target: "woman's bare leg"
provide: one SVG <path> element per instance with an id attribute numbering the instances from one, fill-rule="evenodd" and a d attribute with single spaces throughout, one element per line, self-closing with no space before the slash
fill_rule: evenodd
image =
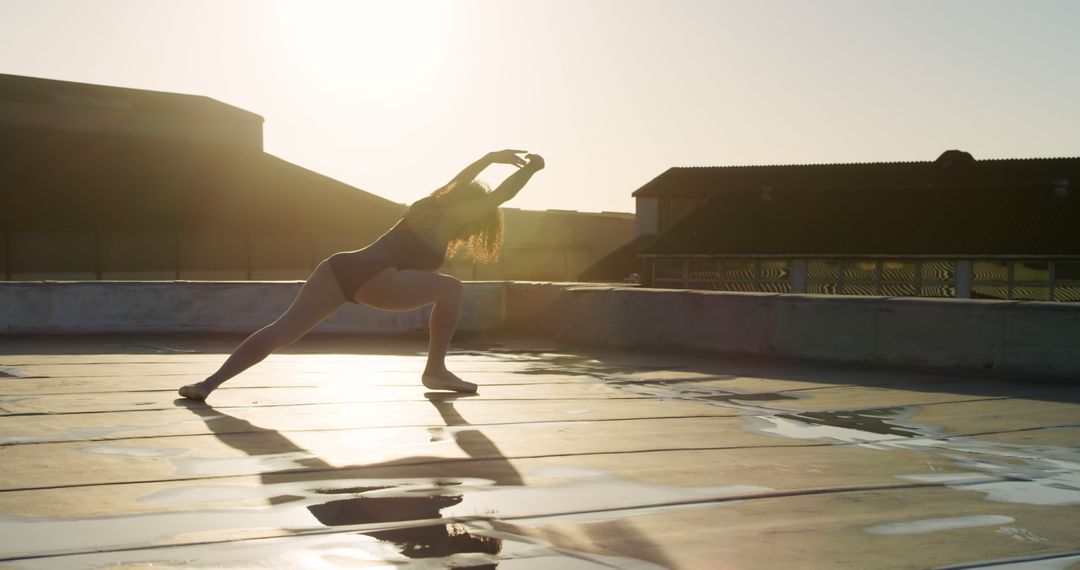
<path id="1" fill-rule="evenodd" d="M 301 289 L 291 305 L 281 317 L 252 334 L 240 344 L 217 371 L 202 382 L 182 387 L 179 392 L 181 396 L 202 401 L 215 389 L 223 383 L 266 358 L 271 353 L 298 340 L 337 309 L 346 301 L 328 264 L 324 260 L 315 270 Z"/>
<path id="2" fill-rule="evenodd" d="M 429 346 L 427 362 L 422 378 L 423 385 L 431 389 L 475 392 L 477 388 L 475 384 L 460 379 L 446 368 L 445 357 L 450 342 L 456 330 L 461 309 L 463 286 L 461 281 L 451 276 L 423 271 L 387 269 L 370 281 L 358 292 L 357 300 L 380 309 L 396 311 L 411 310 L 434 303 L 429 322 Z"/>

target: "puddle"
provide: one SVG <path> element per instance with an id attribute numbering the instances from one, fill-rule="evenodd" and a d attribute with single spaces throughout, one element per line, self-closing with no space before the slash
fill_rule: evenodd
<path id="1" fill-rule="evenodd" d="M 901 479 L 937 482 L 951 488 L 979 491 L 989 501 L 1035 505 L 1080 505 L 1080 448 L 1059 446 L 1039 446 L 999 443 L 960 436 L 945 437 L 937 426 L 919 424 L 911 421 L 920 406 L 903 406 L 846 410 L 774 413 L 766 406 L 756 407 L 756 403 L 800 398 L 790 393 L 737 394 L 707 385 L 722 378 L 683 378 L 659 379 L 618 377 L 619 367 L 604 368 L 594 366 L 595 361 L 580 357 L 552 358 L 531 373 L 572 374 L 594 377 L 620 389 L 638 395 L 664 400 L 692 401 L 700 403 L 734 405 L 763 413 L 749 418 L 744 428 L 759 433 L 788 438 L 832 442 L 885 451 L 896 449 L 916 450 L 936 455 L 959 468 L 973 470 L 969 473 L 896 475 Z"/>
<path id="2" fill-rule="evenodd" d="M 983 481 L 988 478 L 985 473 L 967 472 L 962 473 L 919 474 L 905 475 L 897 475 L 896 478 L 906 480 L 925 482 L 932 482 L 949 483 L 966 482 Z M 993 479 L 998 480 L 995 476 Z"/>
<path id="3" fill-rule="evenodd" d="M 1019 481 L 1003 481 L 958 485 L 946 485 L 952 488 L 978 491 L 986 494 L 985 499 L 996 502 L 1049 506 L 1080 506 L 1080 476 L 1074 473 L 1061 476 L 1055 476 Z"/>
<path id="4" fill-rule="evenodd" d="M 918 411 L 916 407 L 910 406 L 895 407 L 849 410 L 806 412 L 800 412 L 792 414 L 780 414 L 779 417 L 826 426 L 890 436 L 913 437 L 928 435 L 928 425 L 919 430 L 912 424 L 905 423 L 904 419 L 913 415 Z"/>
<path id="5" fill-rule="evenodd" d="M 1020 542 L 1048 542 L 1048 539 L 1041 537 L 1026 529 L 1014 527 L 1003 527 L 997 530 L 998 533 Z"/>
<path id="6" fill-rule="evenodd" d="M 266 473 L 296 469 L 306 467 L 304 460 L 318 460 L 317 454 L 306 452 L 288 452 L 260 455 L 216 458 L 212 457 L 194 457 L 180 456 L 171 458 L 175 475 L 187 477 L 196 476 L 216 476 L 259 473 Z"/>
<path id="7" fill-rule="evenodd" d="M 702 396 L 692 396 L 696 398 L 712 401 L 719 401 L 732 403 L 739 402 L 759 402 L 789 400 L 795 400 L 799 397 L 778 393 L 754 393 L 744 394 L 727 392 L 723 394 L 709 394 Z"/>
<path id="8" fill-rule="evenodd" d="M 1080 555 L 1074 551 L 1065 553 L 1036 555 L 1030 557 L 995 560 L 976 562 L 938 568 L 938 570 L 975 570 L 983 568 L 994 570 L 1075 570 L 1080 563 Z"/>
<path id="9" fill-rule="evenodd" d="M 79 452 L 142 458 L 167 457 L 173 468 L 173 474 L 181 477 L 204 476 L 219 476 L 261 474 L 310 467 L 310 461 L 319 459 L 316 454 L 306 451 L 301 451 L 225 457 L 207 457 L 186 455 L 192 450 L 180 448 L 154 448 L 108 445 L 93 445 L 76 448 Z"/>
<path id="10" fill-rule="evenodd" d="M 933 454 L 962 469 L 971 470 L 961 473 L 923 473 L 894 475 L 898 479 L 925 482 L 938 482 L 950 488 L 982 492 L 986 501 L 1046 506 L 1080 506 L 1080 448 L 1059 446 L 1035 446 L 980 440 L 962 436 L 943 437 L 935 426 L 920 426 L 907 420 L 918 408 L 908 407 L 824 413 L 807 413 L 755 416 L 743 427 L 751 431 L 789 438 L 822 440 L 886 451 L 894 449 L 913 450 Z"/>
<path id="11" fill-rule="evenodd" d="M 609 381 L 605 383 L 635 395 L 671 401 L 689 401 L 712 405 L 720 404 L 748 406 L 752 407 L 754 403 L 763 402 L 798 400 L 802 396 L 777 392 L 741 393 L 702 384 L 706 382 L 718 382 L 721 378 L 713 377 L 704 379 L 673 379 L 622 381 Z"/>
<path id="12" fill-rule="evenodd" d="M 450 489 L 397 487 L 364 493 L 360 496 L 326 503 L 312 509 L 317 519 L 330 526 L 446 518 L 462 519 L 487 518 L 502 520 L 533 521 L 556 519 L 562 522 L 597 522 L 700 504 L 709 505 L 730 498 L 771 491 L 763 487 L 740 485 L 709 487 L 679 487 L 644 484 L 622 480 L 612 476 L 566 472 L 560 478 L 562 483 L 542 486 L 512 486 L 478 485 L 474 482 Z"/>
<path id="13" fill-rule="evenodd" d="M 522 537 L 493 531 L 490 521 L 509 521 L 524 527 L 551 522 L 600 522 L 675 509 L 708 506 L 771 490 L 755 486 L 682 487 L 646 484 L 623 480 L 608 472 L 573 468 L 549 468 L 532 474 L 538 486 L 501 486 L 484 479 L 335 479 L 251 485 L 174 485 L 140 496 L 139 503 L 178 506 L 216 502 L 220 507 L 201 510 L 76 519 L 36 519 L 0 516 L 0 534 L 8 545 L 17 545 L 23 555 L 64 554 L 58 557 L 19 561 L 24 567 L 84 567 L 95 561 L 152 563 L 164 567 L 182 561 L 224 567 L 251 567 L 252 560 L 264 558 L 278 564 L 301 564 L 269 567 L 320 567 L 296 562 L 301 555 L 331 567 L 388 562 L 394 567 L 411 567 L 409 561 L 440 562 L 434 567 L 549 568 L 658 568 L 645 562 L 566 551 Z M 280 549 L 259 535 L 279 533 L 281 528 L 294 535 Z M 156 548 L 152 545 L 236 539 L 236 543 Z M 225 553 L 247 551 L 252 556 L 233 558 Z"/>
<path id="14" fill-rule="evenodd" d="M 755 393 L 741 393 L 702 384 L 733 378 L 733 376 L 721 375 L 681 378 L 651 378 L 639 376 L 643 371 L 651 368 L 645 365 L 605 365 L 598 360 L 572 355 L 550 355 L 546 358 L 538 359 L 538 363 L 543 365 L 515 372 L 527 375 L 556 375 L 589 377 L 632 394 L 666 400 L 694 401 L 709 404 L 749 404 L 764 402 L 801 399 L 800 396 L 777 392 Z M 651 367 L 668 372 L 680 370 L 678 366 Z"/>
<path id="15" fill-rule="evenodd" d="M 190 485 L 192 486 L 172 487 L 164 488 L 142 496 L 138 500 L 142 502 L 157 504 L 190 504 L 204 502 L 216 502 L 267 499 L 265 492 L 257 487 L 246 485 Z"/>
<path id="16" fill-rule="evenodd" d="M 1053 506 L 1080 506 L 1080 449 L 1073 447 L 1043 446 L 1029 446 L 959 437 L 954 438 L 918 440 L 911 441 L 906 445 L 898 443 L 899 447 L 915 448 L 940 454 L 951 459 L 956 466 L 980 471 L 989 477 L 982 480 L 965 480 L 943 481 L 946 487 L 983 492 L 985 499 L 995 502 Z M 901 479 L 913 479 L 919 475 L 898 475 Z"/>
<path id="17" fill-rule="evenodd" d="M 603 379 L 619 375 L 640 372 L 644 366 L 606 365 L 599 361 L 591 358 L 573 355 L 545 355 L 546 357 L 537 359 L 538 366 L 516 371 L 515 374 L 530 375 L 545 375 L 582 376 Z"/>
<path id="18" fill-rule="evenodd" d="M 863 431 L 851 428 L 838 427 L 803 421 L 787 415 L 781 416 L 770 416 L 757 416 L 750 418 L 744 428 L 750 431 L 795 439 L 828 440 L 843 443 L 854 443 L 863 444 L 893 440 L 896 436 Z"/>
<path id="19" fill-rule="evenodd" d="M 313 492 L 321 494 L 358 494 L 367 492 L 393 488 L 392 486 L 372 486 L 368 487 L 352 487 L 336 489 L 314 489 Z M 447 483 L 436 482 L 435 485 L 452 484 L 460 484 L 460 482 L 445 482 Z"/>
<path id="20" fill-rule="evenodd" d="M 156 568 L 293 569 L 379 568 L 389 570 L 429 570 L 437 568 L 520 570 L 608 570 L 615 568 L 630 570 L 664 570 L 659 566 L 631 558 L 594 555 L 563 550 L 539 541 L 506 533 L 492 531 L 484 525 L 459 525 L 452 533 L 464 532 L 475 538 L 491 541 L 484 551 L 474 547 L 440 556 L 418 556 L 436 552 L 425 548 L 405 550 L 414 552 L 414 557 L 407 556 L 392 542 L 357 533 L 335 533 L 199 545 L 128 551 L 79 554 L 57 558 L 19 561 L 19 567 L 31 570 L 81 568 L 115 568 L 139 565 Z M 497 546 L 498 553 L 489 552 Z"/>
<path id="21" fill-rule="evenodd" d="M 4 537 L 6 557 L 18 553 L 29 555 L 66 551 L 74 552 L 146 546 L 191 533 L 240 529 L 267 529 L 311 526 L 304 522 L 311 519 L 305 508 L 298 504 L 284 504 L 271 507 L 223 510 L 203 510 L 192 512 L 171 512 L 137 515 L 101 517 L 82 519 L 34 519 L 0 515 L 0 536 Z"/>
<path id="22" fill-rule="evenodd" d="M 965 516 L 923 519 L 919 520 L 875 525 L 865 529 L 868 533 L 883 535 L 903 535 L 924 534 L 957 529 L 1001 525 L 1016 522 L 1012 517 L 996 515 L 971 515 Z"/>

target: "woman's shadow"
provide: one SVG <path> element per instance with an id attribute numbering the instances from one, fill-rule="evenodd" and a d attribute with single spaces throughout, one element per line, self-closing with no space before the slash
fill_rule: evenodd
<path id="1" fill-rule="evenodd" d="M 438 558 L 458 553 L 480 553 L 497 554 L 503 548 L 501 539 L 471 534 L 463 525 L 441 522 L 443 510 L 463 502 L 465 495 L 453 492 L 458 478 L 475 478 L 493 481 L 497 485 L 522 486 L 523 478 L 493 441 L 465 420 L 453 405 L 456 400 L 474 395 L 429 392 L 424 395 L 441 416 L 456 444 L 468 456 L 468 460 L 431 456 L 416 456 L 363 465 L 336 466 L 329 464 L 278 431 L 256 425 L 206 404 L 180 400 L 176 402 L 203 418 L 210 430 L 221 442 L 250 456 L 294 457 L 291 462 L 296 468 L 260 472 L 263 483 L 269 485 L 287 474 L 292 481 L 312 482 L 311 492 L 318 495 L 351 495 L 343 498 L 309 506 L 308 510 L 322 524 L 329 527 L 352 525 L 417 521 L 417 525 L 361 533 L 393 544 L 409 559 Z M 330 489 L 318 487 L 318 481 L 362 478 L 365 470 L 372 470 L 388 481 L 386 485 Z M 395 479 L 408 479 L 412 485 L 419 476 L 433 478 L 431 494 L 408 493 L 394 496 Z M 384 491 L 376 496 L 365 496 L 372 491 Z M 434 439 L 445 436 L 433 430 Z M 495 568 L 491 565 L 474 568 Z"/>

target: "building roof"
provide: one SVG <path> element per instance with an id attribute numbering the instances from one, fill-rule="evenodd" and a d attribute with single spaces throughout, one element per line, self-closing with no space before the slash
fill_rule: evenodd
<path id="1" fill-rule="evenodd" d="M 205 96 L 138 89 L 6 74 L 0 74 L 0 100 L 117 110 L 128 110 L 189 117 L 242 116 L 262 121 L 262 117 L 254 113 Z"/>
<path id="2" fill-rule="evenodd" d="M 970 184 L 886 184 L 836 187 L 777 184 L 768 189 L 742 187 L 714 194 L 711 199 L 644 248 L 642 254 L 673 255 L 905 255 L 1080 255 L 1080 197 L 1076 196 L 1080 179 L 1080 159 L 1055 159 L 1057 177 L 1022 183 L 980 177 Z M 1032 160 L 1031 164 L 1049 164 Z"/>
<path id="3" fill-rule="evenodd" d="M 75 133 L 45 133 L 20 129 L 0 129 L 0 172 L 4 172 L 0 192 L 0 226 L 16 228 L 219 228 L 274 231 L 350 231 L 363 227 L 376 236 L 400 216 L 405 207 L 259 151 L 165 140 L 153 141 Z"/>
<path id="4" fill-rule="evenodd" d="M 672 167 L 634 192 L 633 197 L 707 197 L 717 192 L 739 189 L 757 189 L 762 186 L 785 187 L 789 186 L 869 189 L 887 187 L 907 188 L 945 186 L 962 184 L 1045 183 L 1075 171 L 1080 158 L 1048 158 L 976 160 L 966 152 L 950 149 L 934 161 L 913 162 L 703 167 Z"/>

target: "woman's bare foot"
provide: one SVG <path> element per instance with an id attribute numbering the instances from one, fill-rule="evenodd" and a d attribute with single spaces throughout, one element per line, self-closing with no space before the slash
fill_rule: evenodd
<path id="1" fill-rule="evenodd" d="M 477 392 L 477 385 L 463 380 L 447 370 L 443 369 L 441 370 L 425 370 L 422 376 L 422 381 L 424 386 L 432 390 L 447 390 L 466 393 L 473 393 Z"/>
<path id="2" fill-rule="evenodd" d="M 198 383 L 182 386 L 178 391 L 179 395 L 184 398 L 199 401 L 205 401 L 208 396 L 212 391 L 212 389 L 206 386 L 202 381 Z"/>

